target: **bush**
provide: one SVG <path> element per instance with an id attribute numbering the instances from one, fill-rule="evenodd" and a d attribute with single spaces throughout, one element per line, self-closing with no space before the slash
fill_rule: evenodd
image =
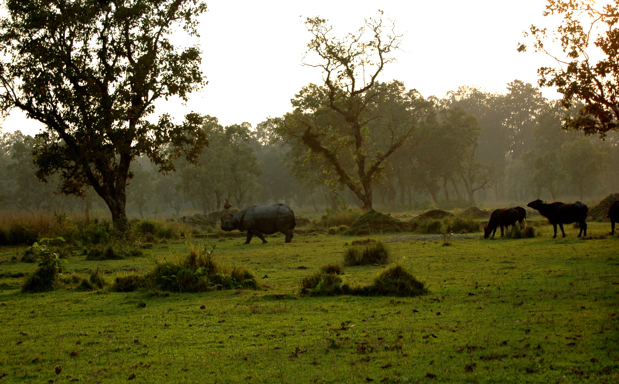
<path id="1" fill-rule="evenodd" d="M 258 288 L 259 286 L 253 274 L 244 268 L 238 267 L 230 268 L 221 266 L 215 263 L 212 257 L 213 249 L 199 253 L 193 250 L 188 257 L 179 263 L 174 263 L 168 262 L 157 265 L 154 270 L 147 274 L 145 277 L 146 282 L 153 288 L 165 291 L 180 292 L 200 292 L 209 291 L 217 289 Z"/>
<path id="2" fill-rule="evenodd" d="M 351 293 L 350 292 L 350 288 L 347 284 L 343 284 L 343 281 L 339 274 L 322 271 L 312 276 L 301 279 L 301 290 L 300 294 L 304 296 L 331 296 Z"/>
<path id="3" fill-rule="evenodd" d="M 115 281 L 111 288 L 112 291 L 119 292 L 132 292 L 144 286 L 146 279 L 142 276 L 138 275 L 131 275 L 116 277 Z"/>
<path id="4" fill-rule="evenodd" d="M 92 245 L 102 244 L 108 242 L 114 235 L 114 231 L 110 222 L 108 221 L 96 221 L 89 223 L 85 223 L 81 226 L 80 231 L 80 239 L 83 244 L 94 244 Z"/>
<path id="5" fill-rule="evenodd" d="M 17 224 L 9 227 L 7 235 L 7 241 L 9 245 L 13 245 L 32 244 L 38 241 L 40 236 L 38 232 L 29 225 L 27 224 Z"/>
<path id="6" fill-rule="evenodd" d="M 141 220 L 143 221 L 138 221 L 135 227 L 136 232 L 137 232 L 144 235 L 149 234 L 154 235 L 156 232 L 158 227 L 157 223 L 151 220 Z"/>
<path id="7" fill-rule="evenodd" d="M 379 265 L 388 264 L 390 261 L 390 253 L 386 247 L 381 241 L 372 239 L 367 239 L 360 241 L 353 241 L 352 245 L 349 246 L 344 256 L 344 265 L 347 266 L 370 265 Z"/>
<path id="8" fill-rule="evenodd" d="M 354 294 L 361 295 L 370 295 L 393 296 L 406 297 L 423 295 L 428 292 L 423 283 L 418 280 L 401 266 L 395 266 L 386 270 L 379 275 L 370 286 L 359 288 L 354 290 Z"/>
<path id="9" fill-rule="evenodd" d="M 33 251 L 38 257 L 39 265 L 33 274 L 26 278 L 22 287 L 22 292 L 27 293 L 46 292 L 54 289 L 57 277 L 61 271 L 61 267 L 62 261 L 58 253 L 55 253 L 50 250 L 49 242 L 64 240 L 61 238 L 55 239 L 41 239 L 41 244 L 35 243 L 32 247 Z"/>

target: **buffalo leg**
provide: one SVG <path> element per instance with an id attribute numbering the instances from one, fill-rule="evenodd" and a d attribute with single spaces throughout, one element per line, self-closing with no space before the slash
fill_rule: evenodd
<path id="1" fill-rule="evenodd" d="M 611 220 L 611 233 L 609 234 L 614 235 L 615 229 L 615 221 L 613 220 Z"/>
<path id="2" fill-rule="evenodd" d="M 582 235 L 584 231 L 584 235 L 586 238 L 587 226 L 587 225 L 585 221 L 583 221 L 579 223 L 580 231 L 578 237 L 581 237 L 581 233 Z"/>
<path id="3" fill-rule="evenodd" d="M 561 230 L 563 238 L 564 237 L 566 237 L 564 230 L 563 224 L 561 223 L 559 223 L 559 226 Z"/>
<path id="4" fill-rule="evenodd" d="M 501 238 L 504 237 L 504 228 L 501 224 L 500 228 L 501 232 Z"/>
<path id="5" fill-rule="evenodd" d="M 556 238 L 557 232 L 557 224 L 553 224 L 555 223 L 551 224 L 553 225 L 554 233 L 553 238 Z"/>

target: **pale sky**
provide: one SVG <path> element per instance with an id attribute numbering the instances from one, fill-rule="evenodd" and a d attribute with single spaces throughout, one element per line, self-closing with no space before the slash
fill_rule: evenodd
<path id="1" fill-rule="evenodd" d="M 394 20 L 397 32 L 403 34 L 401 50 L 394 53 L 397 62 L 386 65 L 381 81 L 402 80 L 407 89 L 415 88 L 425 97 L 433 95 L 442 98 L 449 91 L 464 85 L 477 86 L 490 92 L 504 93 L 508 82 L 519 79 L 537 86 L 537 70 L 541 65 L 557 65 L 543 54 L 534 52 L 518 53 L 517 48 L 519 42 L 532 43 L 524 38 L 523 33 L 532 24 L 549 24 L 541 15 L 546 4 L 545 0 L 468 0 L 387 0 L 377 1 L 355 0 L 312 0 L 303 2 L 287 0 L 206 0 L 209 10 L 202 18 L 200 26 L 203 71 L 209 83 L 202 91 L 191 94 L 187 106 L 175 101 L 161 101 L 157 103 L 157 114 L 168 112 L 179 123 L 185 114 L 192 111 L 217 117 L 223 126 L 248 122 L 254 127 L 266 118 L 281 116 L 292 110 L 290 100 L 308 83 L 321 84 L 321 70 L 301 65 L 310 37 L 304 22 L 307 18 L 319 16 L 328 20 L 339 38 L 362 27 L 364 17 L 378 17 L 378 9 L 384 10 L 384 19 Z M 2 125 L 2 131 L 9 132 L 17 129 L 32 135 L 41 127 L 40 123 L 27 119 L 15 110 Z M 545 87 L 542 91 L 547 98 L 557 98 L 557 93 Z"/>

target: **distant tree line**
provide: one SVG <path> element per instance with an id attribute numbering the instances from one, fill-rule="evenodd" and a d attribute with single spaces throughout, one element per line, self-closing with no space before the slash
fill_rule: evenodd
<path id="1" fill-rule="evenodd" d="M 471 87 L 462 87 L 440 99 L 432 97 L 425 99 L 414 90 L 406 90 L 400 82 L 379 85 L 385 92 L 377 110 L 389 111 L 384 115 L 410 114 L 407 121 L 414 122 L 414 129 L 407 133 L 402 149 L 383 162 L 374 189 L 374 202 L 383 209 L 424 209 L 432 206 L 450 208 L 482 204 L 490 206 L 507 202 L 520 202 L 540 197 L 548 200 L 598 197 L 619 190 L 619 170 L 614 166 L 619 160 L 619 135 L 611 131 L 604 140 L 561 129 L 566 110 L 556 102 L 544 100 L 537 88 L 518 80 L 508 84 L 506 94 L 495 94 Z M 316 210 L 344 205 L 363 207 L 362 203 L 299 138 L 283 136 L 296 111 L 282 117 L 269 119 L 253 127 L 247 123 L 223 127 L 215 117 L 204 116 L 202 128 L 210 144 L 193 164 L 181 158 L 174 161 L 175 171 L 165 175 L 146 157 L 138 157 L 131 167 L 134 176 L 127 187 L 128 210 L 133 217 L 177 217 L 187 212 L 206 213 L 223 208 L 224 199 L 229 198 L 234 206 L 280 202 Z M 0 139 L 0 207 L 6 211 L 88 212 L 94 209 L 104 212 L 105 205 L 93 191 L 87 189 L 83 197 L 68 197 L 58 193 L 59 178 L 51 177 L 46 184 L 36 179 L 32 153 L 36 139 L 18 132 L 3 133 Z M 378 153 L 389 144 L 395 128 L 390 122 L 375 118 L 368 129 L 372 136 L 372 149 Z M 302 92 L 294 103 L 310 102 L 311 97 Z M 320 91 L 318 86 L 310 86 L 313 96 Z M 402 109 L 403 99 L 410 105 Z M 347 151 L 345 144 L 339 151 Z"/>

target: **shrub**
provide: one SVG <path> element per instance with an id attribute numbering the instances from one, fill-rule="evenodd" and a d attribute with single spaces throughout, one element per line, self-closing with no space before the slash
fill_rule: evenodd
<path id="1" fill-rule="evenodd" d="M 9 227 L 7 236 L 8 242 L 11 245 L 31 244 L 37 242 L 40 236 L 39 233 L 28 224 L 17 224 Z"/>
<path id="2" fill-rule="evenodd" d="M 343 284 L 343 280 L 338 274 L 322 271 L 312 276 L 301 279 L 301 290 L 300 294 L 304 296 L 331 296 L 351 293 L 350 292 L 350 288 L 347 284 Z"/>
<path id="3" fill-rule="evenodd" d="M 377 265 L 388 264 L 390 260 L 389 250 L 387 248 L 381 241 L 372 239 L 367 239 L 361 242 L 355 241 L 349 246 L 344 256 L 344 266 L 370 265 Z"/>
<path id="4" fill-rule="evenodd" d="M 179 263 L 174 263 L 168 262 L 157 265 L 154 270 L 147 274 L 145 278 L 152 287 L 166 291 L 181 292 L 200 292 L 221 289 L 252 288 L 256 289 L 259 286 L 253 274 L 244 268 L 238 267 L 230 268 L 217 265 L 212 258 L 213 249 L 201 252 L 192 251 L 188 257 Z"/>
<path id="5" fill-rule="evenodd" d="M 144 285 L 145 281 L 144 277 L 139 275 L 131 275 L 116 277 L 115 281 L 111 288 L 112 291 L 119 292 L 132 292 L 140 288 Z"/>
<path id="6" fill-rule="evenodd" d="M 408 272 L 401 266 L 395 266 L 386 270 L 379 275 L 370 286 L 359 288 L 354 290 L 354 294 L 363 295 L 399 296 L 404 297 L 417 296 L 425 294 L 428 292 L 423 283 L 417 280 L 413 275 Z"/>
<path id="7" fill-rule="evenodd" d="M 65 241 L 61 238 L 55 239 L 41 239 L 41 246 L 37 243 L 33 244 L 32 248 L 34 253 L 38 255 L 39 263 L 38 267 L 33 274 L 27 277 L 22 287 L 22 292 L 27 293 L 43 292 L 53 290 L 58 276 L 61 271 L 61 267 L 62 261 L 58 253 L 53 252 L 50 250 L 49 243 L 53 241 Z"/>
<path id="8" fill-rule="evenodd" d="M 80 239 L 83 244 L 94 244 L 92 245 L 102 244 L 107 242 L 114 236 L 114 231 L 110 222 L 108 221 L 96 221 L 92 222 L 83 224 L 80 229 Z"/>
<path id="9" fill-rule="evenodd" d="M 143 220 L 136 223 L 135 227 L 137 232 L 144 235 L 149 234 L 154 235 L 156 232 L 158 227 L 156 222 L 155 222 L 151 220 Z"/>

